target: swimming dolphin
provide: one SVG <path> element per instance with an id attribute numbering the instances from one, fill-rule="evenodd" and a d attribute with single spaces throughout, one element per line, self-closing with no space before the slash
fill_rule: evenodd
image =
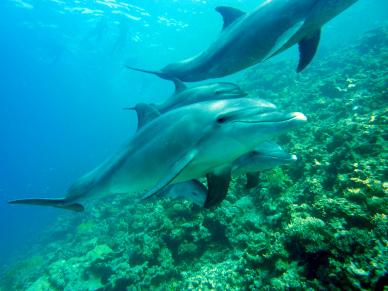
<path id="1" fill-rule="evenodd" d="M 157 194 L 157 196 L 162 197 L 168 197 L 175 200 L 187 200 L 200 207 L 204 207 L 206 202 L 208 190 L 202 183 L 195 179 L 190 181 L 173 184 L 168 186 Z"/>
<path id="2" fill-rule="evenodd" d="M 232 169 L 232 173 L 236 175 L 246 174 L 247 180 L 246 188 L 250 189 L 257 186 L 259 182 L 259 172 L 264 170 L 271 169 L 278 166 L 295 162 L 298 159 L 295 155 L 285 152 L 283 148 L 279 145 L 273 142 L 264 142 L 258 146 L 252 151 L 240 157 L 233 162 Z"/>
<path id="3" fill-rule="evenodd" d="M 247 182 L 246 187 L 249 189 L 257 186 L 259 182 L 259 172 L 265 170 L 273 168 L 282 165 L 294 162 L 297 160 L 297 156 L 286 153 L 278 144 L 271 142 L 264 142 L 258 146 L 252 151 L 240 157 L 232 163 L 231 170 L 232 168 L 232 176 L 237 176 L 243 174 L 247 174 Z M 204 207 L 206 202 L 208 189 L 201 183 L 197 180 L 193 180 L 189 181 L 170 185 L 164 190 L 157 194 L 161 196 L 169 197 L 173 199 L 179 199 L 188 200 L 201 207 Z"/>
<path id="4" fill-rule="evenodd" d="M 216 10 L 222 15 L 224 22 L 223 29 L 217 40 L 207 49 L 188 59 L 168 65 L 159 71 L 152 71 L 135 68 L 130 68 L 135 70 L 154 74 L 165 79 L 177 78 L 185 82 L 192 82 L 221 77 L 238 72 L 280 53 L 296 44 L 299 45 L 300 57 L 297 72 L 302 71 L 312 60 L 316 52 L 320 39 L 321 27 L 326 23 L 356 2 L 358 0 L 266 0 L 260 6 L 250 13 L 246 13 L 231 7 L 217 7 Z"/>
<path id="5" fill-rule="evenodd" d="M 136 113 L 138 122 L 137 127 L 137 131 L 141 129 L 143 126 L 167 111 L 171 108 L 175 109 L 183 106 L 198 103 L 194 101 L 199 99 L 197 98 L 193 98 L 186 100 L 176 97 L 172 96 L 171 100 L 176 100 L 173 102 L 166 102 L 169 106 L 159 106 L 154 104 L 138 103 L 132 107 L 127 107 L 123 109 L 128 110 L 134 110 Z M 200 95 L 194 94 L 202 100 L 209 101 L 211 100 L 214 101 L 219 99 L 212 95 L 213 94 Z M 274 104 L 266 101 L 262 99 L 257 98 L 258 101 L 267 106 L 274 108 L 277 108 Z M 230 99 L 238 98 L 240 97 L 236 93 L 236 97 Z M 162 107 L 163 111 L 162 112 L 157 108 Z M 212 97 L 215 97 L 214 99 L 207 99 Z M 226 98 L 221 100 L 226 100 L 228 96 Z"/>
<path id="6" fill-rule="evenodd" d="M 249 189 L 257 186 L 259 182 L 259 172 L 277 166 L 293 162 L 297 160 L 296 155 L 291 155 L 285 152 L 282 147 L 273 142 L 266 141 L 262 143 L 252 151 L 245 154 L 234 161 L 231 166 L 231 174 L 236 175 L 246 174 L 247 181 L 246 188 Z M 220 204 L 227 193 L 228 187 L 223 188 L 217 195 L 208 195 L 208 189 L 195 179 L 190 181 L 178 183 L 168 186 L 164 191 L 160 191 L 156 196 L 162 196 L 169 197 L 173 199 L 180 199 L 192 201 L 196 205 L 208 208 Z M 138 120 L 138 130 L 146 124 L 156 118 L 161 114 L 153 104 L 138 103 L 135 107 L 129 108 L 136 111 Z M 277 106 L 262 99 L 256 99 L 266 106 L 275 109 Z M 222 191 L 224 195 L 219 195 Z M 208 183 L 212 183 L 210 182 L 208 176 Z M 214 198 L 210 200 L 207 198 Z"/>
<path id="7" fill-rule="evenodd" d="M 251 188 L 256 187 L 259 181 L 258 178 L 258 172 L 278 166 L 296 161 L 297 159 L 295 155 L 291 155 L 284 151 L 282 147 L 272 142 L 264 142 L 257 147 L 252 151 L 243 155 L 233 162 L 232 167 L 232 173 L 237 175 L 246 174 L 247 178 L 247 188 Z M 162 114 L 151 104 L 140 103 L 133 107 L 127 109 L 132 109 L 136 111 L 138 120 L 138 130 L 147 123 L 156 118 Z M 201 190 L 197 190 L 197 185 L 188 183 L 187 188 L 188 197 L 182 191 L 182 197 L 185 198 L 190 197 L 190 193 L 194 193 L 197 196 L 193 198 L 201 196 Z M 164 193 L 173 193 L 173 198 L 180 197 L 180 196 L 176 194 L 184 188 L 179 186 L 179 190 L 173 189 L 175 191 L 165 191 Z M 264 100 L 259 101 L 265 103 L 269 106 L 276 108 L 275 105 Z"/>
<path id="8" fill-rule="evenodd" d="M 152 104 L 160 113 L 164 113 L 178 107 L 183 107 L 181 106 L 212 100 L 219 100 L 230 99 L 248 96 L 238 85 L 228 82 L 222 82 L 212 83 L 191 87 L 187 87 L 184 83 L 177 79 L 174 79 L 175 91 L 164 103 L 160 104 Z M 136 109 L 132 107 L 123 108 L 126 109 Z"/>
<path id="9" fill-rule="evenodd" d="M 69 189 L 65 197 L 56 199 L 25 199 L 10 201 L 11 204 L 24 204 L 50 206 L 79 211 L 84 209 L 82 202 L 90 200 L 94 197 L 120 194 L 131 195 L 135 200 L 139 197 L 146 199 L 163 190 L 168 185 L 200 178 L 206 175 L 208 184 L 207 203 L 210 207 L 225 196 L 230 181 L 231 163 L 244 154 L 251 151 L 264 140 L 297 126 L 305 123 L 306 117 L 301 113 L 287 113 L 281 112 L 267 103 L 248 98 L 233 99 L 202 102 L 178 108 L 161 115 L 151 121 L 139 130 L 128 144 L 118 153 L 87 174 L 76 181 Z"/>
<path id="10" fill-rule="evenodd" d="M 238 85 L 228 82 L 211 83 L 188 88 L 184 83 L 177 79 L 173 79 L 175 91 L 163 104 L 151 104 L 147 105 L 144 103 L 140 103 L 133 107 L 126 107 L 125 110 L 136 110 L 138 117 L 138 129 L 140 128 L 151 119 L 161 114 L 176 108 L 191 104 L 202 102 L 205 101 L 231 99 L 248 96 Z"/>

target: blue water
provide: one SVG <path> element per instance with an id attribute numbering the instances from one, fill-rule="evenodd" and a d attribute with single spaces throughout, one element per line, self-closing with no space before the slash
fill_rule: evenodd
<path id="1" fill-rule="evenodd" d="M 159 102 L 171 94 L 172 84 L 155 77 L 128 71 L 124 68 L 125 64 L 147 68 L 157 69 L 169 63 L 192 55 L 204 48 L 216 37 L 221 25 L 221 20 L 214 10 L 217 5 L 230 5 L 248 11 L 257 6 L 260 1 L 155 1 L 82 1 L 48 0 L 44 1 L 2 0 L 0 4 L 0 207 L 0 266 L 27 249 L 62 211 L 43 207 L 11 206 L 5 202 L 11 199 L 36 196 L 47 197 L 60 197 L 76 178 L 97 165 L 133 135 L 136 125 L 135 114 L 121 110 L 122 107 L 140 102 Z M 350 45 L 366 31 L 383 24 L 388 20 L 388 2 L 384 0 L 361 0 L 325 27 L 317 57 L 333 52 L 337 47 Z M 292 49 L 277 57 L 297 59 L 296 50 Z"/>

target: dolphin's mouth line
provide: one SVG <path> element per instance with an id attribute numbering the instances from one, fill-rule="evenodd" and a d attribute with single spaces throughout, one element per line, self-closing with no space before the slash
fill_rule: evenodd
<path id="1" fill-rule="evenodd" d="M 270 158 L 275 160 L 288 161 L 293 161 L 293 159 L 292 158 L 278 157 L 280 156 L 270 155 L 262 155 L 263 157 Z"/>
<path id="2" fill-rule="evenodd" d="M 249 123 L 253 124 L 260 123 L 278 123 L 287 122 L 294 119 L 298 119 L 296 118 L 298 117 L 294 116 L 293 117 L 281 120 L 272 120 L 256 121 L 241 120 L 233 121 L 236 123 L 246 123 L 250 124 Z"/>
<path id="3" fill-rule="evenodd" d="M 220 95 L 225 96 L 247 96 L 247 94 L 245 93 L 240 92 L 236 91 L 235 92 L 231 91 L 227 92 L 221 92 Z"/>

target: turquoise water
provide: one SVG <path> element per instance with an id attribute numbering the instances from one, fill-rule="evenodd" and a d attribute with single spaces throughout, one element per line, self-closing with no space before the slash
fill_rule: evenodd
<path id="1" fill-rule="evenodd" d="M 151 76 L 125 70 L 126 65 L 157 69 L 167 64 L 196 54 L 216 38 L 221 26 L 221 19 L 214 9 L 218 5 L 230 5 L 249 12 L 258 5 L 258 1 L 98 1 L 41 1 L 5 0 L 0 3 L 0 132 L 0 157 L 0 270 L 5 274 L 12 264 L 31 257 L 37 249 L 44 249 L 49 244 L 56 244 L 58 250 L 65 234 L 52 231 L 60 225 L 69 233 L 82 224 L 86 229 L 90 213 L 81 215 L 48 208 L 7 205 L 7 200 L 25 197 L 60 197 L 75 179 L 91 169 L 113 153 L 135 133 L 136 117 L 120 108 L 140 102 L 159 103 L 171 94 L 173 87 L 170 82 Z M 388 5 L 385 0 L 365 1 L 360 1 L 325 26 L 317 56 L 313 62 L 309 81 L 304 84 L 316 85 L 321 75 L 312 71 L 320 66 L 334 75 L 338 68 L 327 69 L 324 63 L 335 55 L 350 64 L 357 62 L 362 56 L 349 53 L 345 50 L 362 41 L 365 32 L 387 25 Z M 297 61 L 297 49 L 293 48 L 264 64 L 259 74 L 243 72 L 223 79 L 241 82 L 250 91 L 273 92 L 262 97 L 274 96 L 291 84 L 286 82 L 280 87 L 264 80 L 278 80 L 294 71 Z M 324 110 L 329 107 L 306 107 L 292 102 L 290 109 L 311 115 L 313 110 Z M 78 236 L 79 246 L 92 240 L 92 234 Z M 108 253 L 122 251 L 121 245 L 116 250 L 112 242 L 108 249 L 96 250 Z M 25 280 L 24 288 L 38 279 L 40 274 L 32 275 Z M 107 223 L 117 224 L 105 217 L 117 217 L 117 214 L 100 214 Z M 292 63 L 287 70 L 279 70 L 278 62 Z M 286 100 L 279 97 L 275 102 L 288 110 Z M 357 71 L 362 71 L 364 67 L 357 67 L 347 78 L 357 78 Z M 302 162 L 310 162 L 315 158 L 302 155 Z M 296 145 L 284 138 L 287 147 L 292 148 Z M 300 173 L 287 172 L 293 180 Z M 58 255 L 49 262 L 59 261 L 62 255 Z M 300 132 L 290 138 L 295 143 Z M 143 288 L 162 284 L 157 281 Z M 115 207 L 109 210 L 109 200 L 105 211 L 115 211 Z M 63 257 L 68 259 L 76 254 L 67 254 Z M 139 284 L 139 280 L 133 280 L 133 285 Z M 142 219 L 141 210 L 136 217 Z M 370 92 L 375 87 L 371 81 Z M 85 247 L 86 252 L 94 249 Z M 178 232 L 181 225 L 175 225 Z M 50 230 L 56 234 L 50 237 Z M 229 268 L 226 260 L 224 268 Z M 253 229 L 256 234 L 262 231 Z M 187 250 L 194 246 L 186 245 Z"/>

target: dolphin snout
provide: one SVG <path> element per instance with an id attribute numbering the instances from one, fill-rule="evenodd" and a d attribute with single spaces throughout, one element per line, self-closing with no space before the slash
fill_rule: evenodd
<path id="1" fill-rule="evenodd" d="M 303 123 L 307 121 L 307 119 L 305 115 L 299 112 L 293 112 L 289 113 L 287 112 L 273 111 L 261 115 L 261 120 L 259 120 L 263 122 L 284 123 L 289 123 L 291 122 L 293 124 L 298 123 Z"/>
<path id="2" fill-rule="evenodd" d="M 291 119 L 303 121 L 307 121 L 307 117 L 302 113 L 298 112 L 294 112 L 290 114 L 294 117 Z"/>
<path id="3" fill-rule="evenodd" d="M 284 123 L 291 127 L 304 125 L 307 121 L 307 118 L 303 113 L 299 112 L 290 112 L 292 113 L 288 113 L 287 116 L 288 117 L 285 121 L 284 119 Z"/>

